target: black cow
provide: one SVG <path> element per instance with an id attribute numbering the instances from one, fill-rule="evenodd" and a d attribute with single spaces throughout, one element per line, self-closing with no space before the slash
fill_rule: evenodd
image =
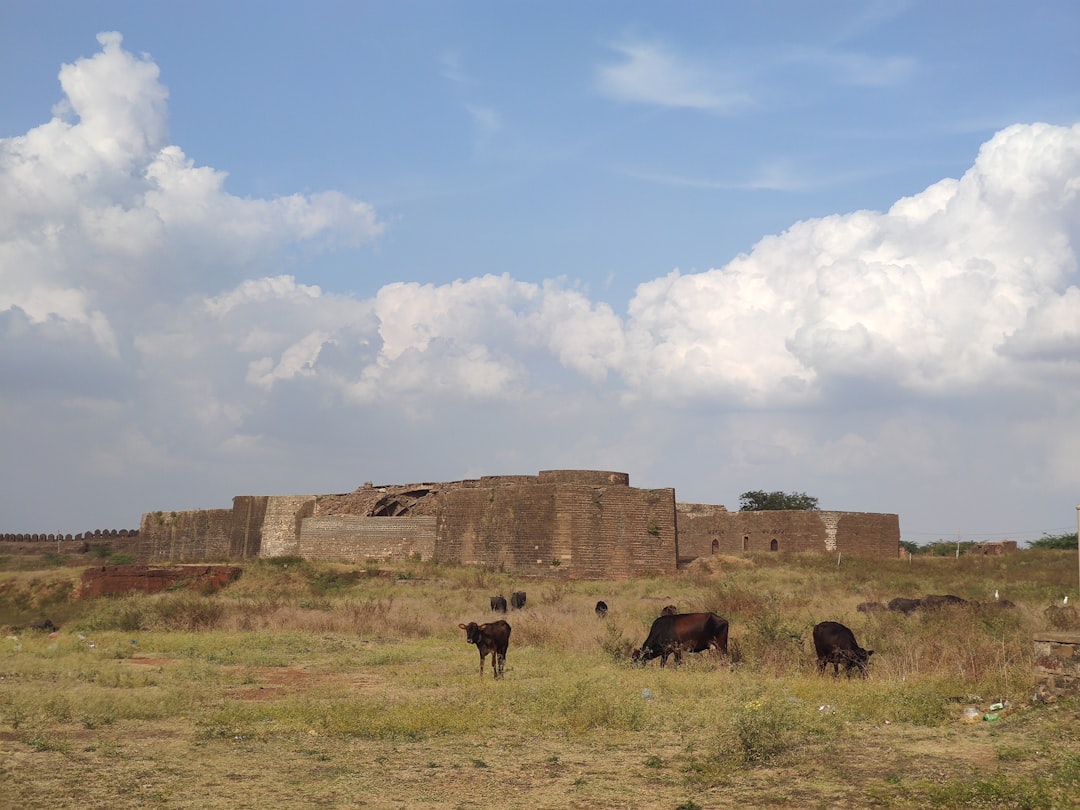
<path id="1" fill-rule="evenodd" d="M 664 616 L 673 615 L 677 615 L 678 611 L 676 605 L 666 605 L 662 610 L 661 615 Z"/>
<path id="2" fill-rule="evenodd" d="M 490 606 L 492 611 L 506 613 L 507 611 L 507 600 L 501 595 L 490 597 Z"/>
<path id="3" fill-rule="evenodd" d="M 483 676 L 485 657 L 492 652 L 493 678 L 503 678 L 506 656 L 512 627 L 504 620 L 499 620 L 492 623 L 488 623 L 477 625 L 474 621 L 467 624 L 459 624 L 459 628 L 465 630 L 467 642 L 476 645 L 480 656 L 480 675 Z"/>
<path id="4" fill-rule="evenodd" d="M 920 607 L 921 600 L 902 597 L 898 597 L 891 600 L 887 605 L 888 610 L 896 612 L 901 612 L 908 615 L 916 610 Z"/>
<path id="5" fill-rule="evenodd" d="M 845 665 L 845 673 L 849 678 L 854 670 L 858 670 L 864 678 L 867 674 L 867 662 L 874 651 L 862 649 L 857 643 L 853 633 L 848 627 L 834 621 L 826 621 L 816 625 L 813 630 L 813 639 L 817 657 L 818 673 L 823 674 L 828 663 L 834 666 L 834 677 L 838 677 L 840 664 Z"/>
<path id="6" fill-rule="evenodd" d="M 660 657 L 660 666 L 665 667 L 668 655 L 674 655 L 676 665 L 681 664 L 682 652 L 700 652 L 714 647 L 726 655 L 728 651 L 728 637 L 729 625 L 727 620 L 710 612 L 698 613 L 663 615 L 654 620 L 647 638 L 640 649 L 634 652 L 632 659 L 636 662 L 646 663 L 653 658 Z"/>
<path id="7" fill-rule="evenodd" d="M 32 624 L 31 629 L 36 631 L 47 632 L 56 632 L 58 629 L 56 625 L 48 618 L 42 620 Z"/>
<path id="8" fill-rule="evenodd" d="M 526 592 L 513 592 L 510 601 L 511 607 L 515 609 L 521 609 L 525 606 L 526 600 Z"/>
<path id="9" fill-rule="evenodd" d="M 595 612 L 598 618 L 605 618 L 608 612 L 608 607 L 605 601 L 597 601 L 595 608 Z"/>

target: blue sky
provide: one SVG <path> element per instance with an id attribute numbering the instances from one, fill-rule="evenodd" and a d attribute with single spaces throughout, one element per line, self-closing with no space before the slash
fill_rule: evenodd
<path id="1" fill-rule="evenodd" d="M 1080 13 L 1072 3 L 552 3 L 184 3 L 48 3 L 0 2 L 0 438 L 11 459 L 0 479 L 0 532 L 134 527 L 143 511 L 228 506 L 233 494 L 349 491 L 364 482 L 405 483 L 575 467 L 627 471 L 636 486 L 674 486 L 679 500 L 728 504 L 749 489 L 808 491 L 827 509 L 898 512 L 905 540 L 1030 538 L 1075 528 L 1080 478 L 1080 338 L 1077 245 L 1080 238 Z"/>

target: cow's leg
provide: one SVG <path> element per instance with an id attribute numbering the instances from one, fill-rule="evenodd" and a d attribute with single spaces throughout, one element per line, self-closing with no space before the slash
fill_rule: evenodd
<path id="1" fill-rule="evenodd" d="M 481 651 L 480 656 L 480 667 L 479 671 L 481 679 L 483 676 L 484 669 L 485 663 L 485 655 Z"/>
<path id="2" fill-rule="evenodd" d="M 817 660 L 817 667 L 819 675 L 824 675 L 827 663 L 826 658 L 820 655 Z"/>

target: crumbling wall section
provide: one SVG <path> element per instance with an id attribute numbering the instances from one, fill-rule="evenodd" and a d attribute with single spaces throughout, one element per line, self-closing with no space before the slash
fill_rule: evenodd
<path id="1" fill-rule="evenodd" d="M 1034 672 L 1036 693 L 1041 699 L 1049 701 L 1062 696 L 1080 694 L 1080 633 L 1070 632 L 1045 632 L 1034 636 Z"/>

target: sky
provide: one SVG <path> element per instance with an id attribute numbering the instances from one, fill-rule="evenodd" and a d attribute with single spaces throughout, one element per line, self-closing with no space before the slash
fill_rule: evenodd
<path id="1" fill-rule="evenodd" d="M 0 0 L 0 514 L 0 532 L 67 532 L 136 527 L 146 511 L 231 507 L 233 495 L 342 493 L 361 487 L 576 469 L 626 471 L 633 487 L 674 487 L 677 500 L 737 506 L 747 490 L 806 492 L 828 510 L 898 513 L 905 541 L 1030 539 L 1076 530 L 1080 478 L 1080 7 L 1068 2 L 456 2 L 165 3 Z"/>

